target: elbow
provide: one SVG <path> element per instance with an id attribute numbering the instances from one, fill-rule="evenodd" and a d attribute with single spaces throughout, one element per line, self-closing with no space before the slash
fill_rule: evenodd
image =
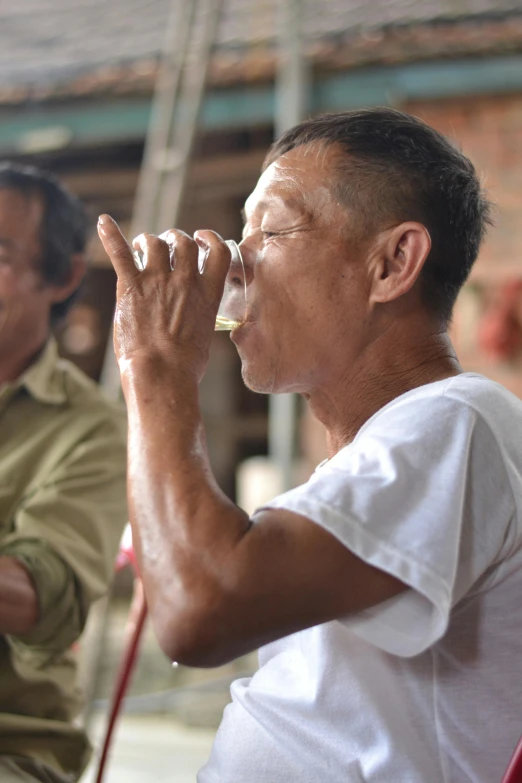
<path id="1" fill-rule="evenodd" d="M 231 654 L 227 654 L 213 639 L 203 638 L 201 634 L 182 635 L 168 632 L 164 634 L 163 638 L 158 638 L 160 646 L 165 655 L 174 663 L 193 668 L 214 668 L 224 665 L 238 656 Z"/>
<path id="2" fill-rule="evenodd" d="M 226 602 L 222 599 L 218 601 L 215 590 L 211 600 L 209 596 L 196 597 L 192 594 L 176 602 L 176 606 L 163 604 L 160 611 L 151 610 L 152 623 L 160 647 L 165 655 L 173 662 L 192 668 L 212 668 L 226 664 L 242 653 L 235 651 L 231 634 L 227 632 L 229 625 L 223 608 Z"/>

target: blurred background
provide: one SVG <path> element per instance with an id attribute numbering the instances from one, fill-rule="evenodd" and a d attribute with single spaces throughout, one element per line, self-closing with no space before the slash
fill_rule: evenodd
<path id="1" fill-rule="evenodd" d="M 87 204 L 94 223 L 99 212 L 110 212 L 129 236 L 144 230 L 163 230 L 173 223 L 188 232 L 208 227 L 237 240 L 241 231 L 240 209 L 256 181 L 264 155 L 275 134 L 303 118 L 319 112 L 388 104 L 420 117 L 455 140 L 475 164 L 496 207 L 495 223 L 457 306 L 452 331 L 463 366 L 495 379 L 522 396 L 522 32 L 522 0 L 199 0 L 18 0 L 0 0 L 0 157 L 35 164 L 52 170 Z M 244 389 L 236 352 L 226 334 L 216 334 L 201 398 L 213 468 L 223 489 L 250 510 L 265 498 L 306 477 L 324 455 L 324 434 L 300 401 L 289 398 L 273 401 Z M 108 778 L 112 781 L 191 781 L 206 755 L 228 694 L 229 680 L 256 667 L 252 655 L 218 671 L 201 673 L 170 667 L 147 628 L 136 673 L 120 726 Z M 114 394 L 118 394 L 111 351 L 108 347 L 116 278 L 93 231 L 89 254 L 91 264 L 83 295 L 57 333 L 61 352 Z M 83 643 L 89 706 L 85 716 L 97 744 L 104 731 L 104 716 L 121 652 L 133 580 L 130 570 L 117 574 L 112 600 L 94 616 Z"/>

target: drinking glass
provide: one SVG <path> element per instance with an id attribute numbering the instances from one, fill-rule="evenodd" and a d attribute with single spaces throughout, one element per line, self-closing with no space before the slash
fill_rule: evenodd
<path id="1" fill-rule="evenodd" d="M 246 311 L 246 279 L 243 259 L 237 243 L 233 240 L 224 240 L 231 253 L 231 260 L 225 283 L 223 295 L 219 307 L 215 324 L 215 331 L 230 331 L 237 327 L 244 320 Z M 198 246 L 198 266 L 200 274 L 204 274 L 205 263 L 208 256 L 208 251 Z M 138 269 L 143 270 L 146 265 L 143 252 L 137 248 L 133 250 L 135 263 Z M 165 235 L 160 235 L 162 239 Z"/>

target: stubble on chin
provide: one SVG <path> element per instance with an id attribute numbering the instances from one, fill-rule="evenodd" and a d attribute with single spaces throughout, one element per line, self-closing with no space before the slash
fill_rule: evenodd
<path id="1" fill-rule="evenodd" d="M 242 378 L 245 385 L 250 391 L 261 394 L 268 394 L 272 393 L 274 385 L 274 381 L 272 373 L 268 372 L 255 371 L 250 365 L 243 362 L 241 372 Z"/>

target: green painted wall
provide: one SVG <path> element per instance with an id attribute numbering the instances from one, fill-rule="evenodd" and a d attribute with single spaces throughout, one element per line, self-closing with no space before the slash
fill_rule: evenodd
<path id="1" fill-rule="evenodd" d="M 443 98 L 483 94 L 495 94 L 522 91 L 522 55 L 508 57 L 442 61 L 420 64 L 359 69 L 323 77 L 315 81 L 311 90 L 310 112 L 346 109 L 372 105 L 392 104 L 406 100 Z M 11 109 L 0 109 L 0 155 L 63 146 L 81 147 L 142 139 L 146 133 L 151 101 L 144 99 L 114 99 L 107 100 L 75 102 L 60 106 L 42 104 Z M 275 99 L 273 86 L 211 90 L 205 98 L 202 110 L 202 126 L 208 130 L 248 127 L 272 123 Z"/>

